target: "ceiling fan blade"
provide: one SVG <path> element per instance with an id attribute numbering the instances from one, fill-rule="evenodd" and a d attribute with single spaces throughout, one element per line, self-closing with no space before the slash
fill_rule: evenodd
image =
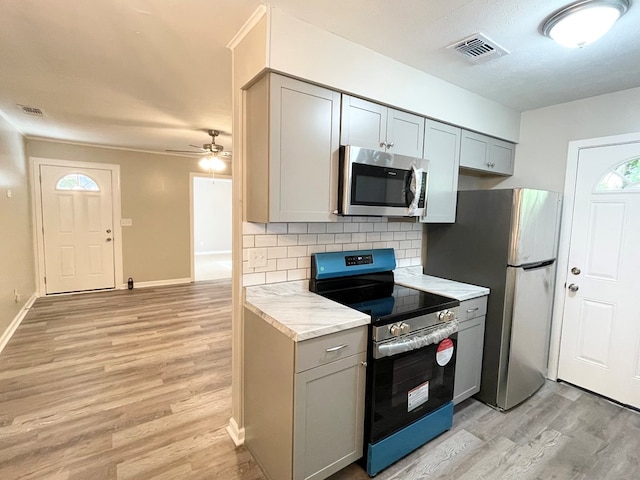
<path id="1" fill-rule="evenodd" d="M 183 153 L 197 155 L 202 155 L 203 152 L 194 151 L 192 150 L 188 151 L 184 150 L 179 150 L 167 149 L 166 152 L 175 153 Z"/>
<path id="2" fill-rule="evenodd" d="M 203 152 L 207 150 L 201 147 L 203 146 L 197 145 L 189 144 L 190 146 L 198 149 L 203 151 Z"/>

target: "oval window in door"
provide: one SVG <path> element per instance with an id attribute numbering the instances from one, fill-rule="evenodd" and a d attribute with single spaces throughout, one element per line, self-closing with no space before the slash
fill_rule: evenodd
<path id="1" fill-rule="evenodd" d="M 88 191 L 95 192 L 100 191 L 98 184 L 89 176 L 79 173 L 75 173 L 66 175 L 58 181 L 55 188 L 58 190 Z"/>
<path id="2" fill-rule="evenodd" d="M 604 174 L 598 182 L 595 191 L 600 192 L 631 191 L 640 191 L 640 158 L 635 158 L 619 164 Z"/>

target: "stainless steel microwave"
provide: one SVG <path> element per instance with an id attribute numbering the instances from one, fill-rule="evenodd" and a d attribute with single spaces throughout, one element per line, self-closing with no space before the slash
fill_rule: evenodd
<path id="1" fill-rule="evenodd" d="M 338 205 L 338 213 L 342 215 L 373 216 L 423 216 L 426 212 L 426 205 L 428 182 L 428 160 L 348 145 L 340 147 L 339 192 Z"/>

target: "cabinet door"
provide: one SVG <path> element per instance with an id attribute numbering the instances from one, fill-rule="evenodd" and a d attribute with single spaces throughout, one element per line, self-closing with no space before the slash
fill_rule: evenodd
<path id="1" fill-rule="evenodd" d="M 386 139 L 387 149 L 389 152 L 413 157 L 422 158 L 423 154 L 425 119 L 423 117 L 405 112 L 392 109 L 388 109 Z"/>
<path id="2" fill-rule="evenodd" d="M 270 123 L 270 149 L 269 218 L 271 222 L 324 221 L 336 220 L 333 213 L 337 205 L 337 180 L 340 114 L 340 93 L 278 75 L 272 75 Z"/>
<path id="3" fill-rule="evenodd" d="M 462 135 L 460 155 L 460 167 L 487 171 L 489 160 L 490 141 L 489 137 L 472 132 L 463 130 Z"/>
<path id="4" fill-rule="evenodd" d="M 453 403 L 457 404 L 477 393 L 480 389 L 484 338 L 485 316 L 481 316 L 460 323 L 460 329 L 458 333 L 457 352 L 454 386 L 454 394 Z"/>
<path id="5" fill-rule="evenodd" d="M 295 379 L 294 442 L 294 455 L 293 476 L 294 480 L 323 479 L 352 463 L 363 455 L 363 444 L 364 401 L 366 368 L 363 364 L 367 354 L 363 352 L 340 360 L 296 374 Z"/>
<path id="6" fill-rule="evenodd" d="M 427 223 L 451 223 L 455 222 L 458 180 L 458 173 L 460 157 L 460 147 L 461 129 L 435 121 L 427 119 L 424 140 L 424 158 L 429 160 L 428 192 L 427 201 L 427 213 L 420 221 Z"/>
<path id="7" fill-rule="evenodd" d="M 341 137 L 340 141 L 342 145 L 352 145 L 377 150 L 385 150 L 388 107 L 347 95 L 342 95 L 342 116 Z"/>
<path id="8" fill-rule="evenodd" d="M 513 163 L 515 151 L 515 145 L 511 143 L 496 139 L 492 139 L 489 157 L 492 165 L 492 169 L 495 173 L 499 173 L 507 175 L 512 175 L 514 170 L 514 165 Z"/>

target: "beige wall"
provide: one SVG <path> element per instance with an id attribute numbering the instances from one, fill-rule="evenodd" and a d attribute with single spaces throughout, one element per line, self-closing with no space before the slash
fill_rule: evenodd
<path id="1" fill-rule="evenodd" d="M 24 138 L 0 116 L 0 337 L 36 290 L 34 268 L 31 204 L 29 190 Z M 21 300 L 16 303 L 14 299 L 14 288 L 21 294 Z M 7 196 L 7 190 L 11 190 L 11 198 Z"/>
<path id="2" fill-rule="evenodd" d="M 485 179 L 481 181 L 481 188 L 499 188 L 530 187 L 563 192 L 569 142 L 573 141 L 629 133 L 640 132 L 640 87 L 627 90 L 534 110 L 523 112 L 521 120 L 520 141 L 516 148 L 515 167 L 514 175 L 506 179 Z"/>
<path id="3" fill-rule="evenodd" d="M 133 219 L 132 227 L 122 227 L 123 240 L 123 269 L 124 279 L 132 276 L 135 282 L 149 282 L 190 278 L 191 273 L 190 244 L 190 216 L 189 195 L 190 172 L 199 172 L 196 158 L 191 158 L 80 145 L 31 139 L 27 141 L 28 156 L 33 157 L 113 164 L 120 165 L 122 205 L 122 218 Z"/>

